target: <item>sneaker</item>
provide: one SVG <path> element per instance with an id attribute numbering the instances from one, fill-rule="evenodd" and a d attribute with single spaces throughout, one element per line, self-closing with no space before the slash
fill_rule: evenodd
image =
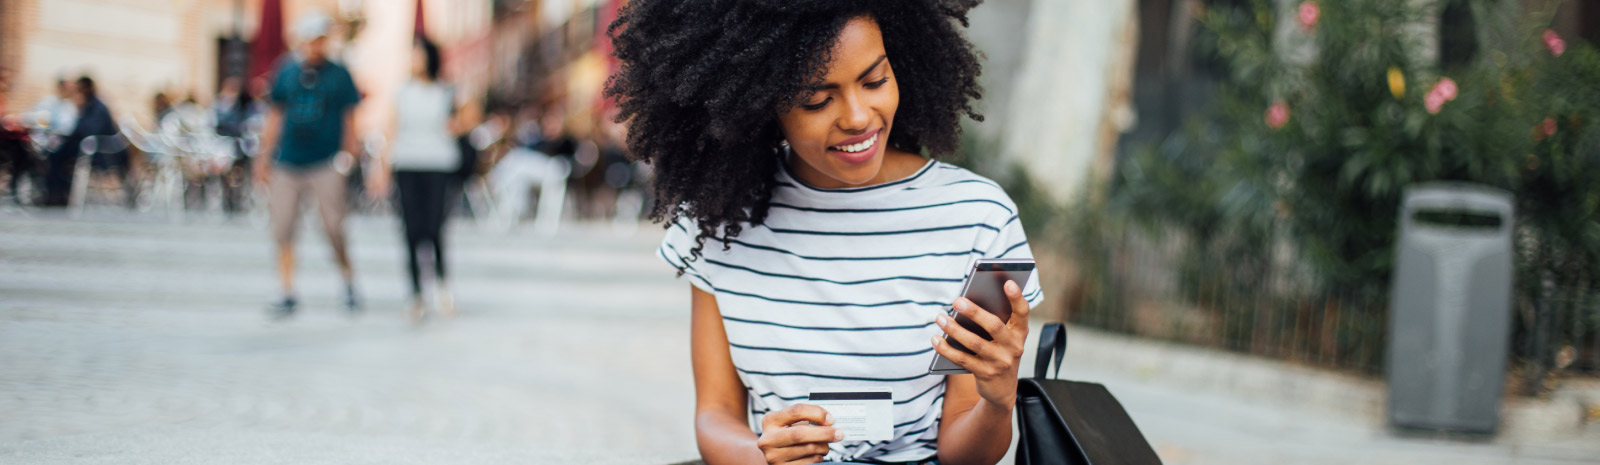
<path id="1" fill-rule="evenodd" d="M 423 300 L 420 296 L 415 296 L 411 301 L 411 303 L 407 310 L 407 314 L 412 323 L 419 324 L 423 322 L 427 317 L 428 312 Z"/>
<path id="2" fill-rule="evenodd" d="M 352 315 L 359 313 L 361 309 L 359 298 L 353 285 L 349 285 L 346 290 L 344 305 L 348 313 Z"/>
<path id="3" fill-rule="evenodd" d="M 440 282 L 436 289 L 436 295 L 441 316 L 448 318 L 456 316 L 456 308 L 454 304 L 453 297 L 446 283 Z"/>
<path id="4" fill-rule="evenodd" d="M 268 307 L 269 318 L 276 321 L 280 321 L 285 320 L 293 316 L 297 307 L 297 303 L 295 299 L 291 297 L 285 297 L 281 300 L 273 303 Z"/>

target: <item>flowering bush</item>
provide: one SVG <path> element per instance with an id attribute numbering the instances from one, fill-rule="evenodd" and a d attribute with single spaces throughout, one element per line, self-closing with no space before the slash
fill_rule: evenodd
<path id="1" fill-rule="evenodd" d="M 1531 30 L 1509 43 L 1479 43 L 1480 57 L 1447 69 L 1433 61 L 1415 27 L 1431 15 L 1424 2 L 1365 0 L 1297 4 L 1292 33 L 1307 35 L 1315 49 L 1309 60 L 1290 60 L 1279 39 L 1274 2 L 1256 0 L 1251 8 L 1213 8 L 1203 16 L 1207 50 L 1215 53 L 1226 69 L 1214 114 L 1202 115 L 1185 131 L 1122 162 L 1112 184 L 1111 203 L 1133 219 L 1181 230 L 1203 247 L 1243 241 L 1218 251 L 1199 250 L 1205 270 L 1190 275 L 1189 287 L 1232 286 L 1244 292 L 1274 292 L 1249 281 L 1252 272 L 1236 264 L 1259 264 L 1269 248 L 1256 241 L 1285 236 L 1300 265 L 1311 270 L 1317 284 L 1305 294 L 1338 297 L 1354 311 L 1382 314 L 1386 307 L 1399 203 L 1404 187 L 1418 182 L 1449 180 L 1488 184 L 1514 192 L 1518 203 L 1518 331 L 1535 331 L 1545 302 L 1567 289 L 1600 289 L 1600 53 L 1587 44 L 1569 43 L 1553 30 Z M 1494 12 L 1476 0 L 1459 0 L 1479 12 Z M 1597 323 L 1572 319 L 1591 335 Z M 1218 236 L 1235 236 L 1241 241 L 1216 241 Z"/>

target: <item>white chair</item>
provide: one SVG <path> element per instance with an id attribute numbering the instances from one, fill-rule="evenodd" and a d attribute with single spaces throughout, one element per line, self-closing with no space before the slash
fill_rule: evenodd
<path id="1" fill-rule="evenodd" d="M 493 199 L 491 213 L 486 219 L 489 226 L 503 232 L 511 230 L 526 211 L 528 195 L 535 186 L 539 189 L 539 201 L 534 222 L 535 231 L 542 235 L 553 235 L 558 231 L 565 201 L 567 178 L 571 172 L 571 165 L 566 160 L 521 147 L 512 149 L 485 177 Z"/>
<path id="2" fill-rule="evenodd" d="M 71 189 L 69 193 L 69 206 L 73 217 L 81 216 L 88 201 L 89 191 L 93 176 L 92 162 L 95 157 L 101 154 L 109 155 L 125 151 L 129 144 L 121 135 L 115 135 L 88 136 L 79 145 L 80 154 L 75 164 Z M 126 196 L 133 196 L 135 191 L 127 185 L 128 179 L 124 178 L 120 187 Z"/>
<path id="3" fill-rule="evenodd" d="M 149 211 L 159 207 L 168 215 L 182 215 L 182 208 L 174 209 L 173 205 L 178 204 L 183 182 L 181 170 L 173 151 L 158 135 L 146 131 L 132 117 L 125 117 L 119 124 L 124 138 L 144 155 L 148 166 L 147 175 L 138 180 L 141 184 L 138 206 L 141 211 Z"/>

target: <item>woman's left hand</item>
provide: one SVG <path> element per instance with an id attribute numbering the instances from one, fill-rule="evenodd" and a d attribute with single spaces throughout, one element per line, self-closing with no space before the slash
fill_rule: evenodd
<path id="1" fill-rule="evenodd" d="M 1014 405 L 1018 380 L 1018 371 L 1028 332 L 1029 305 L 1015 281 L 1006 281 L 1004 291 L 1013 310 L 1008 321 L 1003 321 L 965 298 L 958 298 L 954 304 L 955 311 L 976 323 L 992 336 L 993 340 L 987 340 L 962 326 L 946 315 L 939 315 L 935 322 L 948 336 L 974 352 L 969 354 L 953 347 L 942 338 L 935 336 L 933 342 L 935 351 L 973 374 L 981 398 L 997 406 L 1009 409 Z"/>

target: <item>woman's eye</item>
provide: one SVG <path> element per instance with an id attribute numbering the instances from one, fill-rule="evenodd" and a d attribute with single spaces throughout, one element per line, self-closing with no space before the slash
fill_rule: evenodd
<path id="1" fill-rule="evenodd" d="M 885 75 L 885 77 L 877 81 L 870 82 L 864 85 L 869 89 L 877 89 L 885 84 L 889 81 L 889 77 Z"/>
<path id="2" fill-rule="evenodd" d="M 825 107 L 832 99 L 830 97 L 817 103 L 811 103 L 803 104 L 802 108 L 812 111 L 819 110 Z"/>

